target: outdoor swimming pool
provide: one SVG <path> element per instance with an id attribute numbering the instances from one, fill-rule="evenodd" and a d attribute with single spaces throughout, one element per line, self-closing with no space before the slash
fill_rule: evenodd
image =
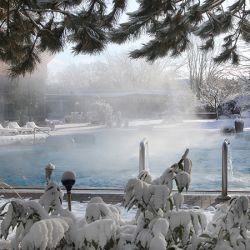
<path id="1" fill-rule="evenodd" d="M 151 174 L 155 177 L 159 175 L 168 167 L 179 160 L 186 148 L 190 149 L 189 157 L 192 159 L 193 164 L 191 185 L 190 189 L 195 190 L 218 190 L 221 186 L 221 147 L 225 137 L 218 132 L 214 131 L 189 129 L 185 130 L 167 129 L 163 128 L 155 129 L 151 127 L 141 129 L 132 128 L 124 129 L 101 129 L 75 134 L 48 137 L 44 144 L 26 145 L 16 145 L 0 147 L 1 179 L 9 184 L 13 186 L 38 186 L 40 187 L 45 185 L 44 167 L 50 162 L 57 166 L 52 177 L 56 182 L 60 183 L 61 176 L 64 171 L 70 170 L 75 172 L 77 177 L 76 186 L 84 188 L 88 187 L 103 188 L 123 188 L 128 179 L 137 176 L 138 172 L 138 162 L 139 144 L 143 137 L 147 137 L 149 142 L 149 166 Z M 250 132 L 245 132 L 242 134 L 227 136 L 231 143 L 231 152 L 233 168 L 233 175 L 229 175 L 229 190 L 250 190 Z"/>

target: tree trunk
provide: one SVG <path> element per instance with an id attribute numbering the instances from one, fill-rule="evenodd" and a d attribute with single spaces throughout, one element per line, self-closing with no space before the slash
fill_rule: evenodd
<path id="1" fill-rule="evenodd" d="M 216 116 L 216 120 L 218 120 L 219 116 L 218 115 L 218 111 L 217 100 L 215 96 L 215 108 Z"/>

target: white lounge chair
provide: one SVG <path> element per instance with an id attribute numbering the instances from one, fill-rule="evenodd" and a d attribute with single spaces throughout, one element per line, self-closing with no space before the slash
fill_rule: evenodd
<path id="1" fill-rule="evenodd" d="M 18 134 L 18 131 L 16 129 L 4 128 L 0 123 L 0 135 L 14 135 Z"/>
<path id="2" fill-rule="evenodd" d="M 29 133 L 33 133 L 34 131 L 34 129 L 22 127 L 19 126 L 17 122 L 9 122 L 7 128 L 11 129 L 15 129 L 19 132 L 18 133 L 22 134 Z"/>
<path id="3" fill-rule="evenodd" d="M 34 130 L 32 131 L 36 130 L 37 132 L 41 131 L 42 132 L 47 132 L 47 133 L 51 131 L 51 128 L 49 127 L 41 127 L 36 125 L 35 122 L 27 122 L 25 126 L 25 128 L 29 128 Z"/>

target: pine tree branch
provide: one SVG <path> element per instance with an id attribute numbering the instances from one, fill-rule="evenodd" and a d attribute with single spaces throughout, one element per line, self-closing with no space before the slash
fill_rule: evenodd
<path id="1" fill-rule="evenodd" d="M 213 0 L 211 1 L 207 0 L 207 2 L 205 4 L 201 5 L 201 10 L 203 13 L 208 12 L 208 11 L 217 7 L 223 4 L 226 0 Z"/>
<path id="2" fill-rule="evenodd" d="M 28 13 L 24 8 L 23 10 L 25 14 L 33 24 L 38 30 L 39 32 L 41 29 L 42 28 L 40 27 L 45 28 L 42 24 L 43 23 L 39 23 L 39 25 Z"/>
<path id="3" fill-rule="evenodd" d="M 37 13 L 53 13 L 53 12 L 62 14 L 66 16 L 71 17 L 72 15 L 73 14 L 67 11 L 64 11 L 60 9 L 38 9 L 24 8 L 23 10 L 32 12 Z"/>
<path id="4" fill-rule="evenodd" d="M 4 24 L 5 23 L 8 21 L 5 19 L 1 22 L 0 27 L 1 29 Z"/>
<path id="5" fill-rule="evenodd" d="M 7 25 L 7 29 L 6 27 L 7 34 L 7 37 L 9 37 L 9 33 L 10 19 L 10 4 L 9 0 L 8 0 L 7 5 L 7 23 L 6 21 Z"/>

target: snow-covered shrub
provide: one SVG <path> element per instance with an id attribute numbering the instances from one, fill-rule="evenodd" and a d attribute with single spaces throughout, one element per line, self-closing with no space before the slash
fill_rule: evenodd
<path id="1" fill-rule="evenodd" d="M 248 198 L 244 196 L 234 197 L 236 198 L 231 199 L 229 207 L 224 204 L 219 206 L 211 222 L 209 223 L 205 233 L 200 235 L 199 244 L 199 249 L 219 249 L 217 250 L 228 249 L 245 250 L 250 249 L 250 239 L 249 235 L 250 225 L 250 220 L 249 202 Z"/>
<path id="2" fill-rule="evenodd" d="M 22 240 L 26 234 L 30 231 L 30 229 L 34 223 L 43 219 L 48 219 L 49 216 L 42 206 L 38 203 L 34 201 L 14 200 L 9 203 L 7 210 L 4 214 L 4 218 L 1 224 L 1 234 L 4 239 L 7 239 L 11 229 L 16 228 L 16 233 L 15 237 L 11 241 L 12 249 L 19 249 L 19 245 Z M 1 207 L 1 212 L 5 210 L 5 206 Z"/>
<path id="3" fill-rule="evenodd" d="M 117 249 L 122 250 L 129 250 L 133 249 L 132 244 L 133 246 L 133 236 L 135 231 L 137 227 L 136 225 L 132 225 L 128 224 L 126 225 L 125 225 L 118 227 L 117 232 L 116 239 L 117 237 Z"/>
<path id="4" fill-rule="evenodd" d="M 112 249 L 116 243 L 116 234 L 117 228 L 125 224 L 121 219 L 119 208 L 106 205 L 101 198 L 93 198 L 90 202 L 86 211 L 86 219 L 77 221 L 73 214 L 62 207 L 62 193 L 59 187 L 55 184 L 50 182 L 45 190 L 39 201 L 23 200 L 14 200 L 4 205 L 1 209 L 1 214 L 4 218 L 1 224 L 1 235 L 5 240 L 1 241 L 1 246 L 7 246 L 7 249 L 17 250 L 19 249 L 26 250 L 37 249 L 41 250 L 54 249 L 72 249 L 97 250 Z M 15 228 L 15 236 L 10 238 L 10 241 L 6 240 Z"/>
<path id="5" fill-rule="evenodd" d="M 83 239 L 82 243 L 84 243 L 78 247 L 82 248 L 80 247 L 86 247 L 83 249 L 93 250 L 97 250 L 111 249 L 114 247 L 116 238 L 116 225 L 114 221 L 110 219 L 101 219 L 103 220 L 98 220 L 86 225 L 84 229 Z"/>
<path id="6" fill-rule="evenodd" d="M 45 190 L 45 192 L 40 198 L 39 202 L 44 208 L 48 213 L 52 211 L 60 209 L 61 207 L 62 202 L 63 198 L 63 193 L 57 184 L 51 182 L 50 181 Z"/>
<path id="7" fill-rule="evenodd" d="M 147 170 L 141 170 L 138 176 L 138 180 L 139 179 L 145 182 L 150 184 L 151 182 L 152 184 L 152 178 L 150 174 Z"/>
<path id="8" fill-rule="evenodd" d="M 165 185 L 156 185 L 148 184 L 138 179 L 130 179 L 127 184 L 125 188 L 125 196 L 124 205 L 129 209 L 134 205 L 136 205 L 142 212 L 146 210 L 151 211 L 156 213 L 160 209 L 165 210 L 167 205 L 167 201 L 169 197 L 170 192 L 167 186 Z"/>
<path id="9" fill-rule="evenodd" d="M 120 211 L 117 207 L 111 206 L 109 206 L 105 203 L 104 202 L 101 197 L 95 197 L 91 199 L 87 206 L 85 216 L 86 222 L 89 223 L 93 222 L 97 220 L 106 219 L 110 219 L 114 221 L 117 225 L 122 225 L 123 223 L 121 217 Z"/>
<path id="10" fill-rule="evenodd" d="M 69 226 L 65 220 L 58 218 L 50 218 L 52 219 L 47 219 L 41 220 L 37 222 L 32 225 L 29 231 L 24 237 L 21 242 L 21 248 L 24 249 L 40 249 L 38 250 L 55 249 L 60 243 L 60 242 L 64 237 L 65 233 L 69 228 Z"/>
<path id="11" fill-rule="evenodd" d="M 190 239 L 190 235 L 194 234 L 199 231 L 200 228 L 204 229 L 204 223 L 201 225 L 200 221 L 204 221 L 202 215 L 189 211 L 187 212 L 179 211 L 184 200 L 182 193 L 184 189 L 188 189 L 190 182 L 190 178 L 192 163 L 187 157 L 189 150 L 186 150 L 180 161 L 165 170 L 163 174 L 158 178 L 153 180 L 148 171 L 143 171 L 139 173 L 138 178 L 130 179 L 125 188 L 125 195 L 124 204 L 129 210 L 133 205 L 137 206 L 140 212 L 139 212 L 137 220 L 137 227 L 133 235 L 133 241 L 130 243 L 135 245 L 133 249 L 148 249 L 152 250 L 157 249 L 165 249 L 168 247 L 186 246 Z M 175 180 L 178 191 L 177 193 L 172 194 L 173 184 Z M 175 205 L 177 211 L 173 211 L 173 205 Z M 129 235 L 125 236 L 129 239 Z"/>

